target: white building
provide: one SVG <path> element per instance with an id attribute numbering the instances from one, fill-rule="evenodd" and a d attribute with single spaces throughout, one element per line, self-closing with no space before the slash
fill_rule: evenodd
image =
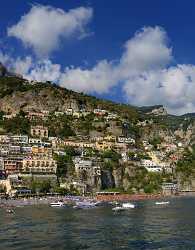
<path id="1" fill-rule="evenodd" d="M 26 135 L 12 135 L 11 137 L 10 135 L 10 139 L 13 143 L 22 144 L 28 144 L 28 136 Z"/>
<path id="2" fill-rule="evenodd" d="M 118 115 L 113 113 L 108 113 L 107 117 L 105 118 L 108 120 L 114 120 L 118 118 Z"/>
<path id="3" fill-rule="evenodd" d="M 71 108 L 69 108 L 65 111 L 66 115 L 72 115 L 73 113 L 73 109 Z"/>
<path id="4" fill-rule="evenodd" d="M 119 136 L 118 138 L 118 142 L 121 143 L 134 144 L 135 144 L 135 140 L 133 138 L 129 137 L 127 137 Z"/>
<path id="5" fill-rule="evenodd" d="M 127 162 L 129 159 L 129 158 L 126 152 L 122 152 L 121 155 L 123 162 Z"/>
<path id="6" fill-rule="evenodd" d="M 10 141 L 10 137 L 7 135 L 0 135 L 0 143 L 9 143 Z"/>
<path id="7" fill-rule="evenodd" d="M 92 173 L 94 175 L 101 175 L 101 170 L 99 166 L 97 166 L 93 165 L 93 161 L 92 160 L 84 159 L 83 159 L 79 157 L 75 157 L 74 161 L 75 165 L 75 171 L 78 173 L 84 171 Z"/>
<path id="8" fill-rule="evenodd" d="M 32 147 L 30 146 L 22 146 L 21 149 L 22 154 L 23 153 L 27 153 L 31 154 L 32 152 Z"/>
<path id="9" fill-rule="evenodd" d="M 107 112 L 107 110 L 99 109 L 94 109 L 93 113 L 94 111 L 94 114 L 98 115 L 102 115 L 102 116 L 106 114 Z"/>
<path id="10" fill-rule="evenodd" d="M 64 112 L 59 111 L 55 111 L 54 115 L 55 113 L 55 116 L 59 117 L 57 116 L 63 116 L 64 114 Z"/>
<path id="11" fill-rule="evenodd" d="M 141 166 L 145 168 L 148 172 L 162 172 L 163 169 L 162 166 L 161 166 L 150 160 L 146 159 L 142 160 L 141 161 Z"/>
<path id="12" fill-rule="evenodd" d="M 29 144 L 41 144 L 42 142 L 43 141 L 39 138 L 29 138 Z"/>
<path id="13" fill-rule="evenodd" d="M 4 170 L 4 160 L 1 156 L 0 159 L 0 170 Z"/>

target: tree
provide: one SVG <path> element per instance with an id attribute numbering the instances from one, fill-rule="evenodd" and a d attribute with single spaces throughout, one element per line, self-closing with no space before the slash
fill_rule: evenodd
<path id="1" fill-rule="evenodd" d="M 102 157 L 103 158 L 109 158 L 114 161 L 118 161 L 121 157 L 122 156 L 115 151 L 113 150 L 107 150 L 103 152 Z"/>
<path id="2" fill-rule="evenodd" d="M 160 137 L 155 137 L 149 141 L 150 144 L 154 146 L 155 149 L 157 149 L 157 145 L 160 144 L 161 144 L 162 140 Z"/>
<path id="3" fill-rule="evenodd" d="M 72 171 L 73 169 L 73 165 L 72 158 L 73 150 L 72 152 L 70 148 L 69 149 L 67 154 L 62 156 L 60 155 L 55 155 L 54 158 L 57 162 L 57 175 L 59 178 L 62 177 L 66 177 L 68 171 Z"/>
<path id="4" fill-rule="evenodd" d="M 8 132 L 6 133 L 21 134 L 29 134 L 30 130 L 30 123 L 27 118 L 23 117 L 20 116 L 20 115 L 16 115 L 18 116 L 11 118 L 13 119 L 8 119 L 3 122 L 3 128 Z"/>
<path id="5" fill-rule="evenodd" d="M 41 182 L 40 185 L 40 192 L 42 193 L 46 193 L 50 192 L 51 186 L 51 182 L 48 180 Z"/>

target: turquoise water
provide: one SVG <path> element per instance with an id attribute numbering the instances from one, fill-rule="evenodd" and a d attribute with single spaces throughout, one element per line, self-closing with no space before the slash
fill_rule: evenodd
<path id="1" fill-rule="evenodd" d="M 110 207 L 99 207 L 94 209 L 84 210 L 78 210 L 58 208 L 51 208 L 47 206 L 15 208 L 15 214 L 6 214 L 2 208 L 0 211 L 0 250 L 51 250 L 49 249 L 64 250 L 121 250 L 164 249 L 168 250 L 173 249 L 184 250 L 195 249 L 195 198 L 177 198 L 170 201 L 170 205 L 166 206 L 156 206 L 153 201 L 139 202 L 137 208 L 117 214 L 113 213 Z"/>

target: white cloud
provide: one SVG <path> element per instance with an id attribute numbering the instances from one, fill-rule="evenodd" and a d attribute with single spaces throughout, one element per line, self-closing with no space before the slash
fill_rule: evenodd
<path id="1" fill-rule="evenodd" d="M 64 70 L 66 71 L 62 74 L 59 82 L 61 86 L 77 91 L 81 91 L 87 93 L 95 93 L 95 92 L 100 94 L 108 92 L 109 90 L 113 85 L 118 83 L 118 75 L 116 71 L 115 73 L 114 66 L 111 62 L 107 62 L 106 60 L 102 60 L 90 70 L 86 69 L 76 68 L 68 68 Z"/>
<path id="2" fill-rule="evenodd" d="M 48 81 L 57 82 L 59 81 L 59 78 L 61 74 L 61 66 L 58 64 L 54 64 L 49 60 L 42 60 L 44 61 L 40 61 L 33 65 L 31 65 L 31 67 L 26 75 L 26 78 L 30 80 L 34 80 L 42 82 Z"/>
<path id="3" fill-rule="evenodd" d="M 145 105 L 150 105 L 161 104 L 165 105 L 170 113 L 181 114 L 187 112 L 195 112 L 195 99 L 193 94 L 195 90 L 195 65 L 177 65 L 174 67 L 168 67 L 170 68 L 146 72 L 137 76 L 133 78 L 129 78 L 125 83 L 124 87 L 124 91 L 129 102 L 133 104 L 142 106 Z"/>
<path id="4" fill-rule="evenodd" d="M 61 40 L 75 35 L 79 38 L 80 37 L 85 37 L 87 33 L 86 26 L 91 19 L 94 11 L 90 8 L 81 7 L 69 10 L 70 11 L 66 12 L 64 10 L 52 7 L 51 6 L 35 5 L 31 9 L 28 13 L 23 16 L 18 23 L 8 28 L 8 35 L 15 37 L 21 40 L 24 44 L 26 46 L 33 48 L 37 55 L 45 56 L 50 54 L 53 51 L 59 48 Z"/>
<path id="5" fill-rule="evenodd" d="M 22 59 L 23 58 L 18 58 L 14 61 L 12 61 L 12 65 L 13 71 L 22 75 L 25 77 L 27 73 L 28 75 L 29 70 L 32 66 L 32 58 L 29 56 L 26 57 Z"/>
<path id="6" fill-rule="evenodd" d="M 135 36 L 127 41 L 124 46 L 125 50 L 117 64 L 106 60 L 99 61 L 92 69 L 82 69 L 80 68 L 66 69 L 60 82 L 61 85 L 75 90 L 93 93 L 95 92 L 99 93 L 108 92 L 111 88 L 119 83 L 129 80 L 130 77 L 136 76 L 142 72 L 150 70 L 158 69 L 162 68 L 170 62 L 172 58 L 171 52 L 172 50 L 167 45 L 167 40 L 166 32 L 162 28 L 158 27 L 153 28 L 149 27 L 143 29 L 135 34 Z"/>
<path id="7" fill-rule="evenodd" d="M 120 63 L 119 68 L 122 73 L 122 77 L 128 77 L 133 75 L 131 74 L 137 74 L 144 71 L 152 70 L 162 68 L 170 62 L 172 58 L 172 49 L 167 46 L 168 39 L 165 30 L 158 26 L 153 28 L 151 27 L 145 27 L 138 32 L 135 33 L 134 37 L 128 40 L 125 44 L 125 51 L 120 59 Z"/>
<path id="8" fill-rule="evenodd" d="M 1 51 L 0 52 L 0 62 L 4 64 L 7 64 L 9 62 L 10 58 L 10 56 L 6 54 Z"/>
<path id="9" fill-rule="evenodd" d="M 125 43 L 124 50 L 118 62 L 114 62 L 106 60 L 99 61 L 93 68 L 69 67 L 64 70 L 57 64 L 52 63 L 49 59 L 36 62 L 29 57 L 12 60 L 12 66 L 18 73 L 22 73 L 29 79 L 44 81 L 48 80 L 53 81 L 64 87 L 75 90 L 93 94 L 95 93 L 102 94 L 112 90 L 113 86 L 117 86 L 123 90 L 124 96 L 129 103 L 139 106 L 161 104 L 165 105 L 170 113 L 179 114 L 187 112 L 195 112 L 195 100 L 194 96 L 195 90 L 195 65 L 179 65 L 171 66 L 169 65 L 173 58 L 172 54 L 172 50 L 168 44 L 168 38 L 165 30 L 159 27 L 148 27 L 141 30 Z M 9 61 L 9 57 L 4 54 L 0 53 L 0 60 Z"/>
<path id="10" fill-rule="evenodd" d="M 61 69 L 61 65 L 52 63 L 50 59 L 34 60 L 31 56 L 27 56 L 23 58 L 18 57 L 16 58 L 9 57 L 11 56 L 0 51 L 0 62 L 2 62 L 7 67 L 10 72 L 12 72 L 23 75 L 23 77 L 29 80 L 34 80 L 43 82 L 47 81 L 51 81 L 57 83 L 58 83 L 60 78 L 62 74 Z"/>

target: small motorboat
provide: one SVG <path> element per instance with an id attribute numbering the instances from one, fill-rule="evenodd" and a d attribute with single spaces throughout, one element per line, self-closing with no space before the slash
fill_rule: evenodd
<path id="1" fill-rule="evenodd" d="M 116 211 L 115 212 L 128 210 L 134 208 L 135 208 L 135 204 L 129 203 L 123 203 L 122 206 L 118 206 L 113 208 L 112 211 Z"/>
<path id="2" fill-rule="evenodd" d="M 112 201 L 108 203 L 113 206 L 116 205 L 116 206 L 119 205 L 119 202 L 115 201 Z"/>
<path id="3" fill-rule="evenodd" d="M 168 201 L 158 201 L 160 202 L 155 202 L 156 205 L 167 205 L 171 203 Z"/>
<path id="4" fill-rule="evenodd" d="M 126 210 L 126 209 L 121 206 L 118 206 L 111 209 L 113 210 L 111 211 L 118 212 Z"/>
<path id="5" fill-rule="evenodd" d="M 6 213 L 10 214 L 14 214 L 15 213 L 13 209 L 6 209 Z"/>
<path id="6" fill-rule="evenodd" d="M 92 208 L 96 207 L 99 203 L 100 202 L 96 202 L 82 201 L 78 201 L 80 202 L 76 202 L 76 205 L 72 207 L 75 209 L 85 209 Z"/>
<path id="7" fill-rule="evenodd" d="M 54 202 L 50 203 L 50 206 L 53 207 L 65 207 L 65 204 L 63 202 L 59 201 L 58 202 Z"/>
<path id="8" fill-rule="evenodd" d="M 124 209 L 128 209 L 135 208 L 135 204 L 129 203 L 123 203 L 122 206 Z"/>

